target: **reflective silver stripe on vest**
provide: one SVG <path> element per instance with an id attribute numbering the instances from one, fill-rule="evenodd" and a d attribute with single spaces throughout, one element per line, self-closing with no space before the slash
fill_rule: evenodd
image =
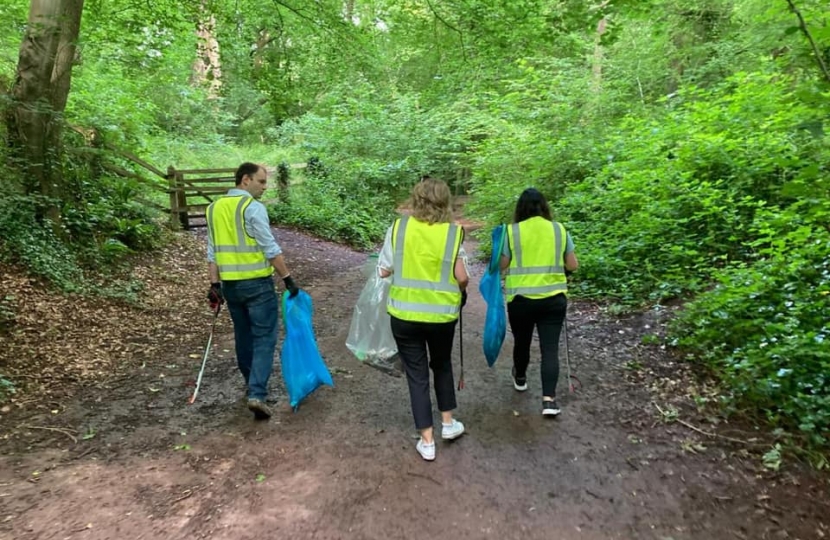
<path id="1" fill-rule="evenodd" d="M 523 267 L 522 262 L 522 253 L 520 232 L 518 223 L 511 225 L 513 232 L 514 246 L 511 246 L 518 267 L 509 267 L 507 271 L 507 275 L 528 275 L 552 273 L 564 273 L 565 270 L 563 266 L 556 265 L 532 267 Z M 563 241 L 561 228 L 555 222 L 551 222 L 554 230 L 554 261 L 558 260 L 560 255 L 564 256 L 563 251 Z"/>
<path id="2" fill-rule="evenodd" d="M 513 257 L 516 261 L 517 266 L 522 267 L 522 258 L 521 237 L 519 225 L 520 224 L 516 223 L 511 225 L 513 232 L 514 245 L 510 246 L 513 250 Z M 508 269 L 508 274 L 510 271 Z"/>
<path id="3" fill-rule="evenodd" d="M 439 305 L 419 303 L 399 301 L 394 299 L 389 299 L 389 305 L 394 308 L 409 312 L 416 312 L 438 314 L 457 315 L 460 310 L 460 304 L 450 306 L 448 305 Z"/>
<path id="4" fill-rule="evenodd" d="M 257 246 L 242 245 L 244 246 L 214 246 L 214 252 L 231 253 L 257 253 L 263 250 L 257 245 Z"/>
<path id="5" fill-rule="evenodd" d="M 220 273 L 225 272 L 242 272 L 258 270 L 267 268 L 271 266 L 267 260 L 262 262 L 245 264 L 234 264 L 218 265 Z"/>
<path id="6" fill-rule="evenodd" d="M 403 247 L 406 227 L 409 217 L 404 215 L 400 220 L 396 234 L 395 241 L 395 249 L 393 263 L 395 270 L 393 276 L 401 273 L 404 252 L 403 251 Z"/>
<path id="7" fill-rule="evenodd" d="M 557 284 L 538 286 L 524 286 L 509 288 L 505 289 L 507 295 L 541 294 L 546 293 L 560 291 L 567 291 L 567 283 L 557 283 Z"/>
<path id="8" fill-rule="evenodd" d="M 450 278 L 453 267 L 453 258 L 457 228 L 456 224 L 450 224 L 441 270 L 441 277 L 439 282 L 424 280 L 403 278 L 404 239 L 406 227 L 409 217 L 405 216 L 401 220 L 398 226 L 395 243 L 393 284 L 402 287 L 425 290 L 455 293 L 459 292 L 458 286 L 451 283 Z"/>
<path id="9" fill-rule="evenodd" d="M 241 196 L 239 202 L 235 211 L 235 218 L 237 234 L 237 246 L 245 246 L 246 244 L 244 229 L 244 215 L 243 208 L 245 204 L 247 197 Z"/>
<path id="10" fill-rule="evenodd" d="M 556 273 L 560 273 L 564 272 L 564 266 L 540 266 L 538 267 L 533 267 L 515 268 L 508 271 L 509 274 L 514 275 L 528 275 L 537 274 Z"/>

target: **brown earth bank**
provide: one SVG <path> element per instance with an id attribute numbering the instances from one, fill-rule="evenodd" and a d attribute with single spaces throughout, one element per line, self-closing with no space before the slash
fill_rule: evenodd
<path id="1" fill-rule="evenodd" d="M 22 389 L 0 408 L 0 539 L 216 538 L 379 539 L 397 538 L 650 539 L 820 539 L 830 535 L 828 478 L 790 460 L 777 471 L 766 470 L 760 461 L 772 438 L 762 430 L 730 424 L 694 407 L 693 396 L 710 396 L 712 388 L 657 344 L 644 344 L 643 336 L 661 335 L 671 310 L 657 309 L 631 316 L 613 318 L 591 302 L 571 302 L 568 346 L 571 368 L 581 384 L 569 393 L 564 362 L 559 392 L 563 413 L 556 421 L 541 417 L 538 351 L 530 369 L 528 393 L 514 392 L 510 377 L 512 339 L 509 334 L 497 364 L 488 369 L 480 347 L 485 305 L 476 288 L 483 268 L 475 264 L 471 295 L 463 319 L 465 389 L 458 393 L 458 414 L 468 432 L 455 443 L 438 443 L 436 462 L 426 463 L 418 456 L 405 379 L 387 376 L 358 362 L 344 345 L 354 305 L 365 280 L 359 269 L 368 255 L 293 231 L 274 229 L 297 282 L 315 299 L 315 329 L 320 349 L 332 373 L 336 387 L 319 389 L 294 413 L 289 407 L 277 360 L 271 386 L 278 414 L 269 422 L 255 422 L 244 406 L 242 380 L 235 368 L 232 325 L 223 311 L 197 402 L 188 406 L 212 319 L 205 303 L 204 232 L 182 233 L 164 252 L 141 261 L 131 277 L 144 285 L 138 304 L 56 295 L 3 266 L 0 297 L 11 296 L 17 321 L 0 336 L 0 371 Z"/>

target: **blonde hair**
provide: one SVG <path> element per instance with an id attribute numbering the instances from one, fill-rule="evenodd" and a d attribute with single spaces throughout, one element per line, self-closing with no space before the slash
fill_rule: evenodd
<path id="1" fill-rule="evenodd" d="M 451 222 L 452 218 L 451 201 L 451 194 L 448 185 L 444 182 L 434 178 L 426 177 L 413 187 L 411 199 L 411 206 L 414 218 L 430 224 Z"/>

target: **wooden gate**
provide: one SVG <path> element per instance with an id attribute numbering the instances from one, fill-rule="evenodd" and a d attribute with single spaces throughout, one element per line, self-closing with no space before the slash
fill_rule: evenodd
<path id="1" fill-rule="evenodd" d="M 208 205 L 235 186 L 235 176 L 236 168 L 198 169 L 188 169 L 178 170 L 170 165 L 166 177 L 169 183 L 168 191 L 170 199 L 170 223 L 173 228 L 180 227 L 186 230 L 196 227 L 206 226 L 206 212 Z M 299 169 L 306 168 L 307 163 L 288 164 L 284 163 L 277 167 L 275 177 L 277 186 L 278 200 L 286 201 L 288 196 L 290 169 Z"/>
<path id="2" fill-rule="evenodd" d="M 178 170 L 170 166 L 167 173 L 169 184 L 171 227 L 181 226 L 185 230 L 192 228 L 206 225 L 206 210 L 210 203 L 226 192 L 235 185 L 235 168 L 209 169 L 190 169 Z"/>

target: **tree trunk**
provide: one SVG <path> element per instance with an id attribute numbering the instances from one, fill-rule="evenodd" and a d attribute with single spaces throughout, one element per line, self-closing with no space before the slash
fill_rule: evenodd
<path id="1" fill-rule="evenodd" d="M 72 63 L 75 57 L 76 41 L 79 33 L 83 0 L 31 0 L 27 31 L 21 43 L 16 77 L 11 92 L 12 102 L 7 115 L 8 143 L 13 161 L 23 172 L 25 192 L 36 192 L 59 199 L 63 198 L 61 166 L 61 116 L 65 108 L 70 88 Z M 55 224 L 59 223 L 59 210 L 55 205 L 46 212 Z"/>
<path id="2" fill-rule="evenodd" d="M 602 70 L 604 57 L 604 53 L 601 41 L 602 37 L 607 27 L 607 18 L 603 17 L 597 25 L 592 62 L 592 82 L 591 84 L 592 92 L 595 96 L 599 95 L 602 89 Z"/>
<path id="3" fill-rule="evenodd" d="M 197 52 L 192 71 L 192 81 L 195 86 L 207 85 L 208 89 L 208 97 L 212 99 L 219 97 L 222 84 L 222 77 L 219 44 L 215 36 L 216 18 L 202 2 L 200 20 L 197 25 Z"/>

